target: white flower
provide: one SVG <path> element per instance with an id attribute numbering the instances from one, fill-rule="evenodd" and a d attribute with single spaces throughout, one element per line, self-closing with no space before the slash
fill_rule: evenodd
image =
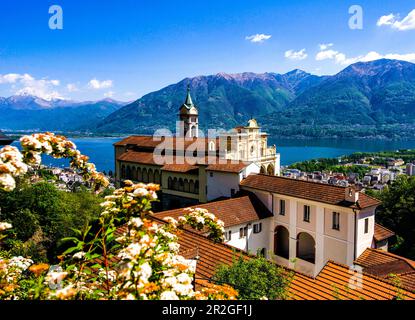
<path id="1" fill-rule="evenodd" d="M 182 273 L 178 275 L 177 278 L 178 281 L 183 284 L 191 284 L 192 282 L 192 280 L 190 276 L 186 273 Z"/>
<path id="2" fill-rule="evenodd" d="M 76 253 L 73 255 L 74 260 L 75 259 L 80 260 L 84 258 L 86 254 L 85 252 L 81 251 Z"/>
<path id="3" fill-rule="evenodd" d="M 179 300 L 179 299 L 175 292 L 171 291 L 166 291 L 162 292 L 160 296 L 160 300 Z"/>
<path id="4" fill-rule="evenodd" d="M 170 250 L 173 252 L 177 253 L 179 251 L 180 245 L 178 243 L 174 242 L 170 242 L 168 245 Z"/>
<path id="5" fill-rule="evenodd" d="M 0 232 L 5 230 L 13 228 L 12 227 L 12 225 L 10 223 L 2 222 L 0 224 Z"/>
<path id="6" fill-rule="evenodd" d="M 130 225 L 138 229 L 139 228 L 143 225 L 143 222 L 141 218 L 131 218 L 129 222 Z"/>
<path id="7" fill-rule="evenodd" d="M 136 188 L 138 189 L 134 190 L 133 194 L 136 196 L 141 197 L 146 197 L 148 194 L 148 190 L 144 188 Z"/>
<path id="8" fill-rule="evenodd" d="M 140 266 L 140 270 L 139 272 L 141 281 L 146 283 L 152 274 L 152 269 L 149 263 L 147 262 L 146 262 Z"/>
<path id="9" fill-rule="evenodd" d="M 15 181 L 12 175 L 10 174 L 0 174 L 0 188 L 5 190 L 6 191 L 11 191 L 15 189 L 16 185 Z"/>

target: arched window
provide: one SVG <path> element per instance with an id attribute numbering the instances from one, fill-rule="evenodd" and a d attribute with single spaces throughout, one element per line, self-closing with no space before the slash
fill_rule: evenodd
<path id="1" fill-rule="evenodd" d="M 191 193 L 195 193 L 195 185 L 193 180 L 190 180 L 189 185 L 189 192 Z"/>
<path id="2" fill-rule="evenodd" d="M 125 165 L 122 165 L 121 168 L 121 178 L 124 179 L 126 175 L 126 172 Z"/>
<path id="3" fill-rule="evenodd" d="M 228 136 L 227 139 L 227 152 L 231 152 L 232 150 L 232 140 L 231 136 Z"/>
<path id="4" fill-rule="evenodd" d="M 133 167 L 132 172 L 133 172 L 132 176 L 132 180 L 135 181 L 137 181 L 137 168 L 135 167 Z"/>
<path id="5" fill-rule="evenodd" d="M 173 187 L 173 179 L 170 177 L 168 177 L 168 189 L 172 189 Z"/>
<path id="6" fill-rule="evenodd" d="M 175 178 L 173 179 L 172 190 L 178 190 L 178 182 L 177 178 Z"/>
<path id="7" fill-rule="evenodd" d="M 274 167 L 274 166 L 273 164 L 269 164 L 267 170 L 267 174 L 273 176 L 274 174 L 274 170 L 275 172 Z"/>
<path id="8" fill-rule="evenodd" d="M 178 190 L 180 191 L 184 191 L 184 183 L 182 178 L 180 178 L 178 184 Z"/>
<path id="9" fill-rule="evenodd" d="M 190 187 L 189 182 L 186 178 L 184 181 L 184 192 L 188 192 L 186 193 L 190 192 Z"/>
<path id="10" fill-rule="evenodd" d="M 281 257 L 288 259 L 289 259 L 289 233 L 288 229 L 283 226 L 278 226 L 275 228 L 274 239 L 274 254 Z"/>
<path id="11" fill-rule="evenodd" d="M 266 169 L 264 165 L 262 165 L 260 171 L 261 174 L 266 174 Z"/>
<path id="12" fill-rule="evenodd" d="M 196 180 L 195 185 L 195 193 L 198 194 L 199 192 L 199 182 L 200 181 Z"/>
<path id="13" fill-rule="evenodd" d="M 298 234 L 297 239 L 297 258 L 307 261 L 314 264 L 315 262 L 315 241 L 313 237 L 309 234 L 305 232 L 302 232 Z"/>
<path id="14" fill-rule="evenodd" d="M 142 175 L 142 171 L 140 167 L 138 168 L 137 169 L 137 181 L 142 182 L 143 178 Z"/>
<path id="15" fill-rule="evenodd" d="M 151 169 L 149 169 L 148 174 L 148 182 L 153 183 L 154 183 L 154 177 L 153 170 Z"/>
<path id="16" fill-rule="evenodd" d="M 142 171 L 143 178 L 142 179 L 144 183 L 148 183 L 148 173 L 147 169 L 144 168 Z"/>
<path id="17" fill-rule="evenodd" d="M 215 142 L 214 141 L 210 141 L 209 144 L 209 151 L 215 151 Z"/>
<path id="18" fill-rule="evenodd" d="M 132 174 L 131 167 L 129 166 L 127 166 L 126 173 L 126 177 L 127 179 L 131 179 L 132 178 Z"/>
<path id="19" fill-rule="evenodd" d="M 160 182 L 160 175 L 159 170 L 155 170 L 154 175 L 154 183 L 159 184 L 160 184 L 161 180 Z"/>

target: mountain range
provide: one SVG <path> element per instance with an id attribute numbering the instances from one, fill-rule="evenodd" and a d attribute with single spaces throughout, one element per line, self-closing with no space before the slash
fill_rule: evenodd
<path id="1" fill-rule="evenodd" d="M 65 101 L 46 102 L 37 100 L 21 102 L 10 101 L 11 98 L 0 100 L 0 112 L 5 109 L 12 110 L 5 113 L 7 120 L 0 116 L 0 128 L 10 127 L 13 122 L 15 128 L 30 127 L 45 130 L 77 130 L 94 132 L 99 134 L 118 133 L 152 133 L 159 128 L 174 128 L 178 110 L 185 98 L 187 88 L 189 84 L 193 100 L 199 109 L 199 123 L 202 129 L 213 128 L 228 129 L 244 123 L 251 117 L 255 117 L 263 128 L 273 135 L 284 137 L 358 137 L 398 138 L 415 137 L 415 64 L 396 60 L 381 59 L 369 62 L 358 62 L 331 76 L 316 76 L 297 69 L 284 74 L 272 73 L 249 73 L 231 74 L 221 73 L 184 79 L 125 105 L 112 100 L 83 103 L 76 103 Z"/>
<path id="2" fill-rule="evenodd" d="M 20 96 L 12 96 L 8 98 L 0 98 L 0 128 L 11 130 L 58 131 L 87 131 L 92 123 L 92 129 L 95 124 L 120 108 L 126 104 L 112 99 L 106 99 L 98 101 L 75 102 L 75 101 L 57 99 L 55 100 L 45 100 L 41 98 L 29 95 L 22 95 Z"/>

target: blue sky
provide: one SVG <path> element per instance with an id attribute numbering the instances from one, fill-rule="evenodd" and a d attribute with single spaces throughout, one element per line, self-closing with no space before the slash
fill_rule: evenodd
<path id="1" fill-rule="evenodd" d="M 109 97 L 125 101 L 133 100 L 184 78 L 221 72 L 234 73 L 247 71 L 284 73 L 296 68 L 317 74 L 334 74 L 353 62 L 375 59 L 380 57 L 397 58 L 415 62 L 415 5 L 415 1 L 401 0 L 369 0 L 365 1 L 317 0 L 310 1 L 300 0 L 283 1 L 273 0 L 195 0 L 147 1 L 141 0 L 105 1 L 47 0 L 1 0 L 0 8 L 0 96 L 9 96 L 14 94 L 32 93 L 45 98 L 60 97 L 77 100 L 94 100 Z M 51 15 L 48 11 L 51 5 L 61 5 L 63 12 L 63 30 L 51 30 L 48 25 Z M 349 29 L 349 6 L 359 4 L 363 10 L 363 29 Z"/>

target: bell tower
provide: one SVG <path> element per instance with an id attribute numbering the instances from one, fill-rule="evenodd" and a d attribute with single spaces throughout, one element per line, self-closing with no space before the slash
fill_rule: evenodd
<path id="1" fill-rule="evenodd" d="M 186 99 L 184 103 L 180 108 L 179 113 L 179 119 L 181 123 L 181 127 L 182 133 L 185 137 L 193 138 L 198 137 L 198 111 L 196 106 L 193 102 L 190 93 L 190 87 L 188 84 L 187 89 L 187 95 Z"/>

